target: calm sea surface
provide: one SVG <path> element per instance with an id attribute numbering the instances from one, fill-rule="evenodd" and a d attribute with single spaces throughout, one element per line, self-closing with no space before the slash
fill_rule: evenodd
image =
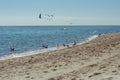
<path id="1" fill-rule="evenodd" d="M 10 48 L 15 48 L 15 52 L 14 53 L 22 52 L 32 50 L 42 49 L 42 44 L 48 45 L 48 47 L 52 47 L 57 45 L 56 44 L 62 45 L 63 43 L 68 44 L 73 42 L 74 41 L 78 42 L 82 42 L 86 40 L 90 37 L 94 35 L 103 34 L 107 33 L 120 32 L 120 26 L 111 26 L 113 25 L 107 26 L 97 26 L 93 25 L 95 26 L 0 26 L 0 56 L 11 54 Z"/>

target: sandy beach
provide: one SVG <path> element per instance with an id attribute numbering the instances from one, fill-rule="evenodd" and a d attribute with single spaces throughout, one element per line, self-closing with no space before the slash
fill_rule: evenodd
<path id="1" fill-rule="evenodd" d="M 0 80 L 120 80 L 120 33 L 110 33 L 112 34 L 107 34 L 101 35 L 95 39 L 93 39 L 93 40 L 80 45 L 77 45 L 72 47 L 59 50 L 51 51 L 40 54 L 37 54 L 29 56 L 19 58 L 15 58 L 6 60 L 1 60 L 0 63 Z"/>

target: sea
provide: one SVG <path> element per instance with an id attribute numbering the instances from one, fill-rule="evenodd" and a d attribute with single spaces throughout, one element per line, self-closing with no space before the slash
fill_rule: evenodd
<path id="1" fill-rule="evenodd" d="M 120 32 L 120 25 L 64 25 L 66 26 L 60 25 L 55 25 L 53 26 L 0 26 L 0 56 L 5 56 L 13 54 L 20 54 L 24 52 L 30 51 L 41 50 L 43 49 L 43 44 L 46 45 L 48 45 L 48 48 L 50 48 L 58 46 L 58 45 L 61 46 L 64 44 L 70 44 L 74 42 L 75 41 L 77 43 L 81 43 L 86 41 L 93 37 L 93 36 L 101 34 L 105 34 L 109 33 Z M 14 48 L 14 51 L 11 51 L 11 48 Z"/>

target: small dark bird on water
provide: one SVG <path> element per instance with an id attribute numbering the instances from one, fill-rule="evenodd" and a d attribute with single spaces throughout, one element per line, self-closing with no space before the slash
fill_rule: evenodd
<path id="1" fill-rule="evenodd" d="M 16 50 L 14 48 L 10 48 L 10 51 L 13 52 Z"/>
<path id="2" fill-rule="evenodd" d="M 64 47 L 67 45 L 63 44 Z"/>
<path id="3" fill-rule="evenodd" d="M 43 49 L 44 48 L 48 48 L 48 45 L 46 45 L 42 44 Z"/>

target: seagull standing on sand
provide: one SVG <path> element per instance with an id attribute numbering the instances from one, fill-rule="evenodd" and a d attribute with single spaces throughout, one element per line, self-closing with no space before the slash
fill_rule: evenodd
<path id="1" fill-rule="evenodd" d="M 74 45 L 76 45 L 77 44 L 75 40 L 73 44 Z"/>

